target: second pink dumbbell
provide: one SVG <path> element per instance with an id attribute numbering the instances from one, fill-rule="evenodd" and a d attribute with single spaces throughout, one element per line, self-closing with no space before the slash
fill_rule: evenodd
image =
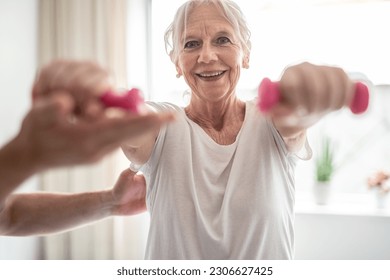
<path id="1" fill-rule="evenodd" d="M 270 110 L 274 106 L 279 103 L 281 98 L 281 94 L 279 88 L 279 82 L 272 82 L 269 78 L 264 78 L 260 84 L 258 88 L 258 107 L 261 112 L 266 112 Z M 355 92 L 352 101 L 349 105 L 350 110 L 355 114 L 359 114 L 363 113 L 367 110 L 369 102 L 369 91 L 367 86 L 360 82 L 355 83 Z"/>
<path id="2" fill-rule="evenodd" d="M 140 113 L 142 104 L 144 103 L 144 99 L 142 97 L 140 90 L 133 88 L 122 95 L 118 95 L 110 91 L 107 92 L 102 95 L 100 99 L 105 106 L 108 107 L 114 107 L 121 108 L 128 111 L 133 113 L 138 114 Z"/>

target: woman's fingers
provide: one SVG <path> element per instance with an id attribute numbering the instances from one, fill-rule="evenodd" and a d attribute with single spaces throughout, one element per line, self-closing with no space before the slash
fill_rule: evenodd
<path id="1" fill-rule="evenodd" d="M 75 101 L 76 107 L 75 114 L 87 115 L 91 114 L 91 103 L 94 104 L 94 110 L 103 110 L 103 107 L 96 107 L 97 101 L 101 95 L 113 88 L 112 78 L 106 70 L 94 62 L 86 61 L 60 60 L 56 60 L 42 67 L 33 86 L 32 92 L 33 100 L 37 100 L 38 98 L 50 96 L 54 91 L 60 90 L 64 90 L 70 93 Z"/>
<path id="2" fill-rule="evenodd" d="M 282 93 L 282 103 L 290 108 L 299 115 L 310 114 L 320 114 L 339 109 L 344 106 L 349 104 L 353 96 L 353 83 L 342 69 L 336 67 L 322 66 L 317 66 L 306 62 L 301 64 L 292 66 L 286 69 L 280 81 L 280 89 Z"/>
<path id="3" fill-rule="evenodd" d="M 119 143 L 130 139 L 133 137 L 138 137 L 143 134 L 147 133 L 152 130 L 159 129 L 163 125 L 174 120 L 175 118 L 174 114 L 170 113 L 148 113 L 144 115 L 131 115 L 125 116 L 118 118 L 107 119 L 95 123 L 91 130 L 94 130 L 100 134 L 97 140 L 99 145 L 103 145 L 113 143 Z"/>

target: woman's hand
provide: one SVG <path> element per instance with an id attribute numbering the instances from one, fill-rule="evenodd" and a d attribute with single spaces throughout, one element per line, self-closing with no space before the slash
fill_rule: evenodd
<path id="1" fill-rule="evenodd" d="M 146 211 L 146 204 L 145 200 L 146 190 L 146 183 L 145 179 L 143 175 L 138 175 L 130 169 L 127 169 L 122 172 L 117 181 L 112 191 L 112 196 L 114 201 L 114 205 L 112 213 L 114 215 L 132 215 L 140 213 Z"/>
<path id="2" fill-rule="evenodd" d="M 303 63 L 286 68 L 279 83 L 279 87 L 282 94 L 280 103 L 273 108 L 270 113 L 275 122 L 283 126 L 297 126 L 306 128 L 310 126 L 320 119 L 326 113 L 337 110 L 351 103 L 354 91 L 354 83 L 341 68 L 326 66 L 319 66 L 308 63 Z"/>
<path id="3" fill-rule="evenodd" d="M 107 91 L 112 91 L 114 87 L 111 77 L 107 71 L 95 62 L 89 61 L 67 60 L 56 60 L 42 67 L 33 86 L 32 92 L 33 102 L 41 98 L 51 96 L 59 91 L 64 91 L 71 95 L 74 102 L 74 114 L 83 116 L 96 115 L 102 112 L 104 108 L 100 101 L 100 96 Z"/>
<path id="4" fill-rule="evenodd" d="M 271 108 L 267 113 L 271 118 L 276 128 L 282 137 L 289 151 L 296 152 L 302 148 L 306 138 L 306 129 L 313 125 L 329 112 L 337 110 L 351 103 L 354 92 L 354 82 L 348 78 L 347 74 L 342 69 L 335 67 L 323 66 L 319 66 L 308 63 L 303 63 L 286 68 L 279 83 L 279 88 L 281 95 L 280 102 Z"/>
<path id="5" fill-rule="evenodd" d="M 48 234 L 68 230 L 115 215 L 133 215 L 146 211 L 145 199 L 146 189 L 145 178 L 141 175 L 137 175 L 129 169 L 123 171 L 113 188 L 109 190 L 71 194 L 43 192 L 33 193 L 12 194 L 3 205 L 0 204 L 0 235 L 19 236 Z"/>
<path id="6" fill-rule="evenodd" d="M 33 88 L 33 105 L 23 122 L 20 132 L 17 136 L 15 144 L 23 156 L 23 160 L 38 171 L 54 167 L 77 164 L 94 163 L 110 152 L 119 147 L 123 142 L 132 142 L 135 138 L 139 139 L 143 136 L 159 130 L 160 126 L 165 123 L 173 120 L 173 114 L 144 113 L 139 115 L 115 108 L 105 108 L 100 100 L 100 96 L 107 90 L 112 90 L 111 80 L 106 70 L 93 62 L 58 60 L 43 67 L 38 76 Z"/>

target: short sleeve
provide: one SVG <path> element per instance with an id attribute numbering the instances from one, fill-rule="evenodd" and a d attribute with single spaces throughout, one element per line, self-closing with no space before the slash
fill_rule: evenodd
<path id="1" fill-rule="evenodd" d="M 137 166 L 138 170 L 144 173 L 145 174 L 151 174 L 156 165 L 159 161 L 159 160 L 163 146 L 164 141 L 167 128 L 166 124 L 165 126 L 162 126 L 157 137 L 150 157 L 147 162 L 143 165 L 141 166 Z M 146 106 L 155 112 L 170 112 L 168 111 L 174 112 L 179 110 L 179 108 L 175 105 L 168 103 L 167 103 L 146 102 Z"/>

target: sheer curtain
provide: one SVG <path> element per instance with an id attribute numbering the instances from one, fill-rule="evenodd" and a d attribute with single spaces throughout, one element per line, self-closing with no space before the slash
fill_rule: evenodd
<path id="1" fill-rule="evenodd" d="M 54 58 L 65 58 L 88 59 L 97 61 L 112 72 L 118 87 L 127 87 L 126 53 L 127 17 L 127 4 L 131 2 L 124 0 L 39 0 L 39 28 L 38 59 L 40 66 Z M 68 232 L 42 238 L 43 258 L 50 259 L 142 259 L 145 240 L 145 216 L 138 217 L 111 218 Z M 74 192 L 80 192 L 104 189 L 113 186 L 119 173 L 129 165 L 119 150 L 94 165 L 59 169 L 45 173 L 40 176 L 42 190 L 47 191 Z"/>

